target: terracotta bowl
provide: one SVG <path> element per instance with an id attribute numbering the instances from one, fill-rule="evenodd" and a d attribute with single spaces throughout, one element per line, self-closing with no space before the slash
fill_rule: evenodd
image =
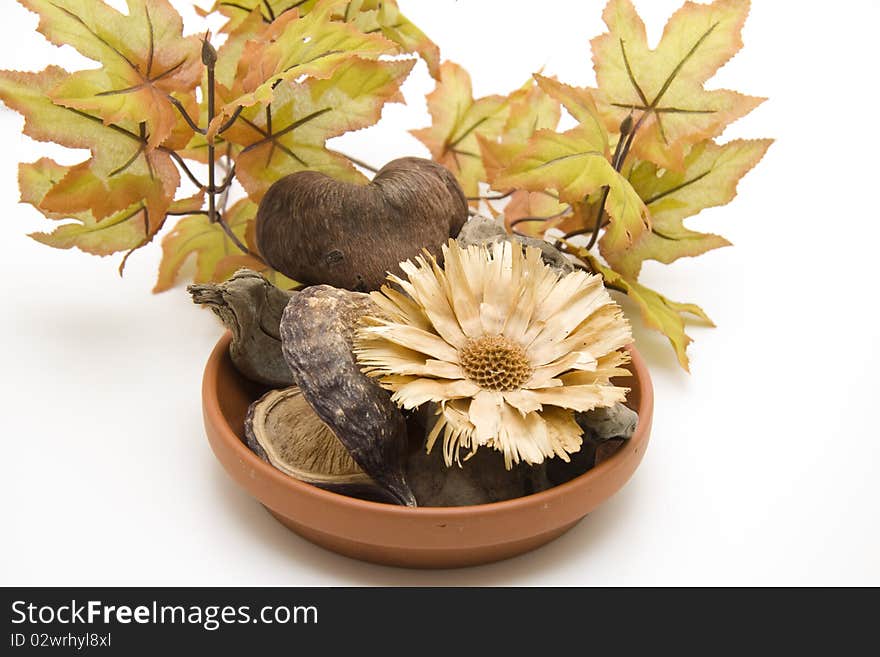
<path id="1" fill-rule="evenodd" d="M 508 501 L 464 507 L 410 508 L 365 501 L 329 492 L 291 478 L 259 459 L 243 442 L 243 422 L 247 408 L 264 390 L 240 377 L 228 355 L 229 333 L 219 340 L 206 365 L 203 383 L 203 411 L 207 435 L 214 453 L 233 480 L 267 508 L 277 520 L 301 536 L 318 545 L 347 556 L 372 562 L 403 567 L 440 568 L 468 566 L 500 560 L 532 550 L 560 536 L 623 486 L 642 460 L 648 441 L 653 416 L 653 393 L 650 378 L 642 357 L 631 347 L 633 376 L 619 381 L 632 389 L 626 402 L 640 414 L 635 435 L 607 460 L 577 478 L 543 492 Z"/>

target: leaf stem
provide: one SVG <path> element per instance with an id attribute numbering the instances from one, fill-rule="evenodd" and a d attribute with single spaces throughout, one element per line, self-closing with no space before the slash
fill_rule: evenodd
<path id="1" fill-rule="evenodd" d="M 514 193 L 515 189 L 512 189 L 508 191 L 503 193 L 492 195 L 479 195 L 471 197 L 466 197 L 468 201 L 473 201 L 484 200 L 486 201 L 501 200 L 508 197 Z"/>
<path id="2" fill-rule="evenodd" d="M 182 103 L 170 94 L 166 94 L 168 99 L 178 111 L 190 128 L 202 135 L 206 135 L 206 130 L 199 127 L 193 119 L 189 115 Z"/>
<path id="3" fill-rule="evenodd" d="M 521 236 L 528 237 L 528 235 L 524 235 L 518 231 L 514 230 L 516 226 L 522 223 L 537 222 L 546 222 L 569 214 L 572 210 L 572 206 L 567 206 L 565 209 L 552 215 L 546 216 L 527 216 L 519 218 L 511 222 L 509 227 L 513 233 Z"/>
<path id="4" fill-rule="evenodd" d="M 238 106 L 229 118 L 218 128 L 217 133 L 218 135 L 221 134 L 227 130 L 233 125 L 240 115 L 243 110 L 244 110 L 244 106 Z"/>
<path id="5" fill-rule="evenodd" d="M 218 219 L 216 211 L 216 195 L 217 191 L 215 187 L 215 145 L 213 139 L 208 141 L 208 187 L 207 191 L 209 207 L 208 211 L 209 221 L 214 224 Z M 208 58 L 207 64 L 207 88 L 208 122 L 210 124 L 214 117 L 215 111 L 215 62 Z M 208 45 L 207 36 L 204 44 Z M 231 234 L 231 230 L 227 230 L 227 234 Z M 233 241 L 237 241 L 236 237 Z"/>
<path id="6" fill-rule="evenodd" d="M 201 190 L 206 190 L 208 187 L 199 181 L 188 167 L 184 159 L 174 150 L 164 146 L 159 146 L 158 150 L 166 153 L 171 156 L 188 177 L 193 184 Z"/>
<path id="7" fill-rule="evenodd" d="M 216 213 L 213 223 L 219 224 L 220 226 L 235 246 L 245 254 L 258 259 L 262 262 L 261 258 L 252 252 L 238 238 L 222 216 Z"/>
<path id="8" fill-rule="evenodd" d="M 619 173 L 628 154 L 635 134 L 642 124 L 647 113 L 643 113 L 637 122 L 633 126 L 631 114 L 622 121 L 620 128 L 620 137 L 617 142 L 611 163 L 615 171 Z M 604 185 L 595 222 L 593 229 L 583 228 L 563 235 L 564 240 L 591 232 L 591 238 L 585 248 L 587 251 L 591 250 L 598 240 L 600 231 L 604 224 L 605 208 L 610 191 L 610 185 Z"/>

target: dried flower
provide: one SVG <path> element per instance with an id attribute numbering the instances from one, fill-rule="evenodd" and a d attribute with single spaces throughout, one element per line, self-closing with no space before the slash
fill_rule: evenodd
<path id="1" fill-rule="evenodd" d="M 542 262 L 540 250 L 509 242 L 463 248 L 453 241 L 443 247 L 444 269 L 429 254 L 400 264 L 409 280 L 389 276 L 406 294 L 386 286 L 371 295 L 386 317 L 365 317 L 356 337 L 356 353 L 363 370 L 393 392 L 392 400 L 408 410 L 429 402 L 439 403 L 438 418 L 428 438 L 428 452 L 442 432 L 445 462 L 449 465 L 485 445 L 503 452 L 507 468 L 522 461 L 535 465 L 554 455 L 566 460 L 581 447 L 581 432 L 573 413 L 610 405 L 623 400 L 628 389 L 610 385 L 610 377 L 621 375 L 629 354 L 619 349 L 631 341 L 630 327 L 598 277 L 579 270 L 563 276 Z"/>

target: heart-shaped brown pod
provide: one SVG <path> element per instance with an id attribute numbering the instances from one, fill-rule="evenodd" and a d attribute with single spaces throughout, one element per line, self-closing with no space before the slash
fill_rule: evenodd
<path id="1" fill-rule="evenodd" d="M 398 263 L 414 257 L 424 249 L 436 254 L 448 239 L 458 234 L 468 215 L 467 201 L 455 177 L 444 167 L 429 160 L 407 157 L 387 163 L 369 184 L 361 185 L 340 181 L 318 172 L 304 170 L 274 182 L 261 201 L 256 220 L 256 241 L 262 256 L 274 269 L 303 284 L 326 284 L 350 290 L 365 291 L 377 289 L 383 284 L 387 271 L 398 272 Z"/>

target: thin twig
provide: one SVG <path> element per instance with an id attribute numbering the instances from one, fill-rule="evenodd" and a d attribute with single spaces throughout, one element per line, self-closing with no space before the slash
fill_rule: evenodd
<path id="1" fill-rule="evenodd" d="M 170 94 L 166 94 L 168 99 L 176 108 L 190 128 L 196 132 L 203 135 L 206 135 L 206 130 L 199 127 L 193 119 L 189 115 L 182 103 Z"/>
<path id="2" fill-rule="evenodd" d="M 247 246 L 243 244 L 240 240 L 234 233 L 223 217 L 218 214 L 216 214 L 214 223 L 218 224 L 223 230 L 236 247 L 240 249 L 245 254 L 256 258 L 262 261 L 261 258 L 249 250 Z"/>
<path id="3" fill-rule="evenodd" d="M 631 116 L 627 116 L 621 124 L 621 135 L 617 142 L 612 160 L 612 165 L 615 171 L 619 172 L 632 144 L 632 139 L 637 129 L 642 125 L 644 114 L 634 127 L 632 125 Z M 610 186 L 605 184 L 599 204 L 594 228 L 584 228 L 564 234 L 564 240 L 591 232 L 591 238 L 585 248 L 588 252 L 596 244 L 601 229 L 604 225 L 605 206 L 610 192 Z"/>
<path id="4" fill-rule="evenodd" d="M 226 122 L 225 122 L 218 128 L 217 133 L 219 135 L 226 131 L 233 125 L 240 115 L 244 108 L 244 106 L 238 106 L 236 109 Z"/>
<path id="5" fill-rule="evenodd" d="M 215 166 L 215 145 L 212 139 L 208 141 L 208 190 L 207 188 L 209 208 L 208 209 L 210 222 L 213 223 L 219 219 L 216 209 Z M 213 120 L 215 113 L 215 61 L 207 61 L 207 92 L 208 114 L 208 125 Z M 206 47 L 208 43 L 206 35 L 205 43 Z"/>
<path id="6" fill-rule="evenodd" d="M 199 181 L 188 167 L 184 159 L 174 150 L 160 145 L 157 149 L 171 156 L 184 172 L 193 184 L 201 190 L 207 190 L 206 185 L 205 185 Z"/>
<path id="7" fill-rule="evenodd" d="M 570 213 L 572 210 L 571 206 L 567 206 L 565 209 L 552 215 L 540 217 L 536 216 L 530 216 L 522 217 L 512 221 L 509 226 L 512 231 L 517 235 L 528 236 L 514 230 L 516 226 L 522 223 L 535 222 L 545 222 L 562 217 Z"/>
<path id="8" fill-rule="evenodd" d="M 182 216 L 197 215 L 208 216 L 208 210 L 193 210 L 191 211 L 167 211 L 165 215 L 172 216 Z"/>
<path id="9" fill-rule="evenodd" d="M 506 192 L 494 195 L 489 195 L 483 196 L 479 195 L 471 197 L 466 197 L 468 201 L 476 201 L 481 200 L 488 201 L 501 200 L 506 198 L 513 194 L 517 190 L 512 189 Z"/>

